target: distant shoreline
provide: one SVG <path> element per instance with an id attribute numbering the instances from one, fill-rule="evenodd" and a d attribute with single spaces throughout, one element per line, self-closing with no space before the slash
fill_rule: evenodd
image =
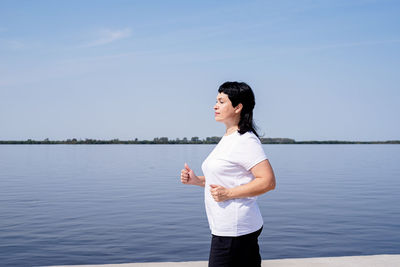
<path id="1" fill-rule="evenodd" d="M 33 144 L 38 145 L 44 144 L 49 145 L 66 144 L 71 145 L 94 144 L 156 144 L 216 144 L 220 141 L 221 137 L 208 137 L 204 139 L 200 139 L 197 137 L 193 137 L 190 139 L 185 138 L 181 139 L 168 139 L 167 137 L 155 138 L 152 140 L 138 140 L 137 138 L 133 140 L 123 140 L 115 139 L 107 140 L 85 139 L 84 140 L 75 138 L 71 139 L 63 140 L 50 140 L 47 138 L 43 140 L 34 140 L 30 139 L 26 140 L 0 140 L 0 145 L 9 144 L 7 145 L 14 144 L 16 145 L 21 144 Z M 262 144 L 400 144 L 400 140 L 374 141 L 345 141 L 335 140 L 317 141 L 313 140 L 309 141 L 295 141 L 294 139 L 286 138 L 260 138 Z"/>

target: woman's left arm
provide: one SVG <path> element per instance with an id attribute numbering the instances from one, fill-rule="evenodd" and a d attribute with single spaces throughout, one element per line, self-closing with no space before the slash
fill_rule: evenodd
<path id="1" fill-rule="evenodd" d="M 218 202 L 225 201 L 230 199 L 251 197 L 263 194 L 271 190 L 274 190 L 276 185 L 275 176 L 272 168 L 268 160 L 264 160 L 254 166 L 250 170 L 255 178 L 250 183 L 246 184 L 232 188 L 226 188 L 219 185 L 210 185 L 211 189 L 210 190 L 214 200 Z"/>

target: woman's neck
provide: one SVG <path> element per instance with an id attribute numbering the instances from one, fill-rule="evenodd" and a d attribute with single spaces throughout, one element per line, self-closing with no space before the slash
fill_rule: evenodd
<path id="1" fill-rule="evenodd" d="M 225 135 L 229 135 L 238 130 L 239 129 L 238 125 L 227 126 L 226 128 L 226 132 Z"/>

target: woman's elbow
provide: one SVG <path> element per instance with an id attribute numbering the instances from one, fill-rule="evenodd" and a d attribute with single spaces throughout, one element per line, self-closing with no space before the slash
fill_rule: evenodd
<path id="1" fill-rule="evenodd" d="M 266 189 L 266 192 L 274 190 L 276 188 L 276 184 L 275 183 L 271 183 L 271 185 L 270 183 Z"/>
<path id="2" fill-rule="evenodd" d="M 276 188 L 276 184 L 274 181 L 270 186 L 270 190 L 274 190 Z"/>
<path id="3" fill-rule="evenodd" d="M 273 190 L 276 188 L 276 181 L 274 175 L 272 179 L 271 178 L 267 185 L 266 190 L 266 192 Z"/>
<path id="4" fill-rule="evenodd" d="M 268 184 L 266 185 L 260 190 L 258 194 L 264 194 L 275 189 L 275 185 L 272 184 Z"/>

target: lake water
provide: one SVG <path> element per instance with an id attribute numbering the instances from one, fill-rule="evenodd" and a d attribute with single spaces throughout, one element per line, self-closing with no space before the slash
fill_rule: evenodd
<path id="1" fill-rule="evenodd" d="M 203 188 L 180 184 L 180 171 L 186 161 L 200 175 L 200 165 L 215 145 L 0 145 L 0 266 L 21 266 L 124 263 L 131 262 L 208 260 L 210 236 L 204 207 Z M 260 239 L 261 254 L 264 259 L 382 254 L 400 254 L 400 145 L 263 145 L 264 149 L 274 169 L 277 181 L 277 189 L 257 198 L 265 223 Z"/>

